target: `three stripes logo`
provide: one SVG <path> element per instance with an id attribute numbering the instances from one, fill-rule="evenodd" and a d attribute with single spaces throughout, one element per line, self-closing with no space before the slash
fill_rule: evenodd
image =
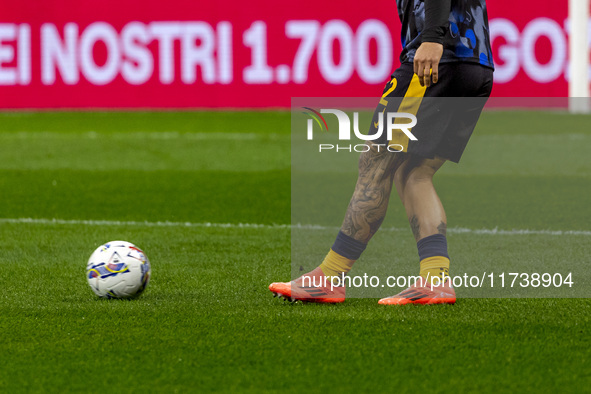
<path id="1" fill-rule="evenodd" d="M 302 287 L 303 290 L 307 292 L 310 296 L 314 297 L 318 297 L 325 296 L 328 294 L 322 289 L 317 287 Z"/>
<path id="2" fill-rule="evenodd" d="M 415 301 L 426 297 L 430 295 L 423 292 L 418 291 L 415 289 L 410 289 L 405 291 L 399 294 L 399 295 L 405 298 L 410 299 L 410 301 Z"/>

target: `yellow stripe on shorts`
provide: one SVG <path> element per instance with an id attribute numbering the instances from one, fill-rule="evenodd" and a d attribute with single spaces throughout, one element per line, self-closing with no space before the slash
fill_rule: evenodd
<path id="1" fill-rule="evenodd" d="M 416 116 L 420 106 L 426 90 L 427 86 L 421 86 L 417 75 L 415 73 L 400 105 L 397 112 L 409 113 Z M 398 129 L 394 129 L 392 132 L 392 138 L 389 142 L 389 146 L 398 151 L 407 152 L 409 141 L 408 136 Z M 397 118 L 394 123 L 397 124 L 409 123 L 406 118 Z"/>

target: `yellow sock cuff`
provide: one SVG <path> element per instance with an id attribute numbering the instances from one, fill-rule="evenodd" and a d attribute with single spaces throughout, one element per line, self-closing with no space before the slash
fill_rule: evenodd
<path id="1" fill-rule="evenodd" d="M 325 276 L 330 277 L 335 276 L 339 276 L 350 271 L 355 261 L 342 256 L 335 252 L 331 249 L 326 256 L 320 267 Z"/>
<path id="2" fill-rule="evenodd" d="M 442 256 L 432 256 L 424 259 L 420 261 L 420 276 L 427 278 L 427 277 L 432 278 L 436 276 L 440 278 L 443 276 L 441 275 L 449 276 L 450 259 Z"/>

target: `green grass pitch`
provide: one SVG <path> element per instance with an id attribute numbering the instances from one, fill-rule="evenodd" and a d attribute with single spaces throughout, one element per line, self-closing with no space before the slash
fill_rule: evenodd
<path id="1" fill-rule="evenodd" d="M 268 283 L 290 278 L 290 196 L 290 114 L 283 112 L 162 112 L 60 113 L 0 113 L 0 392 L 188 392 L 192 391 L 363 392 L 583 392 L 591 388 L 591 302 L 587 299 L 461 299 L 453 306 L 387 308 L 378 306 L 375 299 L 351 299 L 340 305 L 289 304 L 270 297 Z M 577 235 L 530 234 L 526 235 L 451 233 L 452 265 L 481 259 L 492 266 L 517 256 L 535 262 L 550 258 L 590 266 L 591 194 L 591 117 L 548 112 L 486 112 L 459 165 L 446 164 L 435 179 L 452 228 L 578 231 Z M 99 300 L 90 290 L 83 275 L 86 261 L 96 246 L 116 238 L 133 242 L 145 250 L 152 263 L 152 280 L 145 294 L 133 301 Z M 418 266 L 410 230 L 379 235 L 397 239 L 408 260 L 391 263 Z M 406 225 L 401 205 L 394 200 L 388 213 L 392 224 L 401 229 Z M 319 234 L 329 248 L 333 233 Z M 345 194 L 336 204 L 345 204 L 350 196 Z"/>

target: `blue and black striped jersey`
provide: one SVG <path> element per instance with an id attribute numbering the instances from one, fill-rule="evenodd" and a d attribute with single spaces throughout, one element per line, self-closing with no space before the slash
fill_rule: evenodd
<path id="1" fill-rule="evenodd" d="M 441 62 L 446 63 L 462 61 L 478 63 L 487 67 L 494 68 L 490 41 L 486 0 L 452 0 L 447 24 L 441 30 L 442 34 L 440 42 L 445 46 Z M 400 58 L 401 62 L 412 62 L 416 51 L 422 42 L 422 32 L 426 30 L 425 17 L 425 0 L 397 0 L 397 7 L 402 26 L 401 36 L 403 49 Z"/>

